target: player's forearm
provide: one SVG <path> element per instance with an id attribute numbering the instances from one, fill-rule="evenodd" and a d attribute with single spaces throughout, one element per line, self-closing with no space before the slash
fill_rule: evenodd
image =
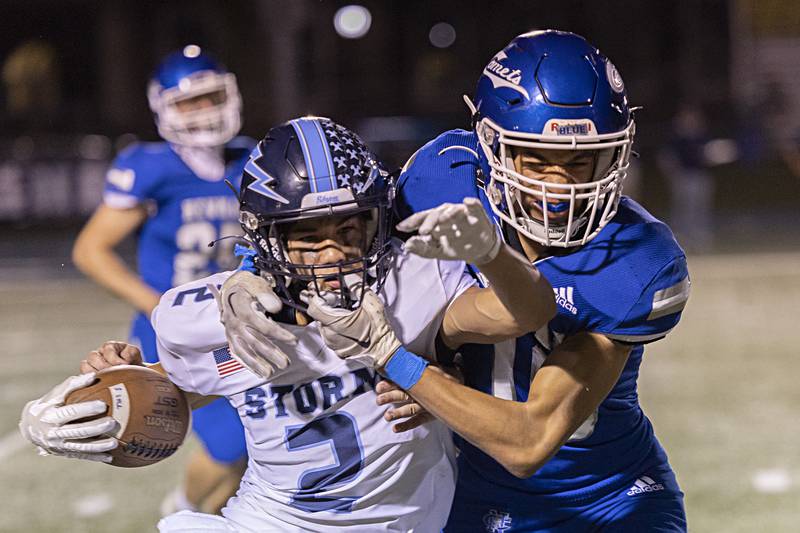
<path id="1" fill-rule="evenodd" d="M 427 368 L 419 381 L 408 391 L 417 402 L 461 436 L 496 460 L 516 477 L 530 477 L 557 451 L 561 444 L 556 436 L 548 435 L 546 417 L 536 415 L 534 409 L 526 403 L 501 400 L 452 381 Z"/>
<path id="2" fill-rule="evenodd" d="M 78 269 L 94 281 L 129 303 L 138 310 L 148 315 L 159 302 L 160 294 L 144 283 L 135 273 L 131 271 L 113 250 L 102 248 L 89 248 L 76 245 L 73 254 L 73 260 Z"/>
<path id="3" fill-rule="evenodd" d="M 498 303 L 498 314 L 506 316 L 506 320 L 517 326 L 518 335 L 539 329 L 555 315 L 556 309 L 552 287 L 546 279 L 529 260 L 508 246 L 503 244 L 498 254 L 493 260 L 480 266 L 481 273 L 487 278 Z"/>
<path id="4" fill-rule="evenodd" d="M 491 456 L 517 477 L 530 477 L 550 459 L 599 406 L 618 380 L 627 361 L 631 348 L 611 341 L 601 334 L 582 332 L 566 339 L 548 357 L 546 362 L 536 373 L 529 390 L 529 396 L 526 402 L 502 400 L 452 382 L 427 369 L 422 374 L 420 379 L 406 389 L 416 401 L 470 442 Z"/>

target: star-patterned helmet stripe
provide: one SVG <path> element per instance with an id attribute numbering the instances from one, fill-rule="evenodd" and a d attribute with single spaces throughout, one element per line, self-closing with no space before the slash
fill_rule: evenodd
<path id="1" fill-rule="evenodd" d="M 374 169 L 369 166 L 375 161 L 375 157 L 367 148 L 355 133 L 340 125 L 325 119 L 320 119 L 320 123 L 327 138 L 336 172 L 336 178 L 340 187 L 347 187 L 352 189 L 355 194 L 365 194 L 373 183 L 375 178 L 371 179 Z"/>

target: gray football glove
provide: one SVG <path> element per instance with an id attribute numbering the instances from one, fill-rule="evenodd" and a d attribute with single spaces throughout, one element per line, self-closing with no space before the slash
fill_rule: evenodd
<path id="1" fill-rule="evenodd" d="M 497 256 L 502 243 L 495 226 L 489 219 L 480 201 L 475 198 L 466 198 L 462 204 L 445 203 L 435 208 L 416 213 L 397 224 L 397 229 L 408 233 L 416 231 L 418 235 L 411 237 L 403 247 L 409 252 L 423 257 L 447 260 L 462 260 L 470 264 L 479 265 L 489 262 Z"/>
<path id="2" fill-rule="evenodd" d="M 282 303 L 266 280 L 258 275 L 245 271 L 238 271 L 225 281 L 219 291 L 213 285 L 208 285 L 216 300 L 232 356 L 237 359 L 246 367 L 264 379 L 270 378 L 276 370 L 285 369 L 290 363 L 289 357 L 275 342 L 293 346 L 298 342 L 295 335 L 267 316 L 267 312 L 275 314 L 281 310 Z"/>
<path id="3" fill-rule="evenodd" d="M 383 303 L 372 290 L 364 290 L 361 299 L 361 305 L 353 311 L 330 306 L 320 295 L 312 295 L 309 301 L 308 312 L 311 317 L 320 322 L 320 330 L 326 345 L 335 351 L 339 357 L 345 359 L 354 358 L 375 369 L 382 369 L 394 353 L 401 345 L 386 317 Z"/>

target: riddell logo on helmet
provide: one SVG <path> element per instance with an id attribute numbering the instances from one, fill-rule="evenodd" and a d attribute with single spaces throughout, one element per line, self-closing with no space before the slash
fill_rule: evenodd
<path id="1" fill-rule="evenodd" d="M 594 135 L 596 130 L 592 121 L 588 119 L 584 119 L 577 121 L 567 121 L 555 119 L 550 119 L 545 125 L 543 134 L 549 136 L 585 136 Z"/>
<path id="2" fill-rule="evenodd" d="M 590 134 L 592 129 L 591 124 L 567 124 L 551 123 L 550 130 L 558 135 L 586 135 Z"/>

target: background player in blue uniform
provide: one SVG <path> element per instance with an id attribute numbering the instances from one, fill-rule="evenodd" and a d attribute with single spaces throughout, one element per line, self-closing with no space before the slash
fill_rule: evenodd
<path id="1" fill-rule="evenodd" d="M 253 143 L 247 139 L 235 138 L 241 127 L 241 100 L 234 74 L 228 72 L 197 46 L 191 45 L 166 57 L 150 81 L 148 95 L 159 133 L 167 142 L 133 144 L 119 154 L 108 171 L 102 203 L 78 236 L 73 252 L 74 262 L 85 274 L 131 304 L 137 311 L 131 329 L 132 342 L 140 346 L 149 363 L 157 360 L 155 337 L 149 318 L 162 293 L 173 287 L 235 266 L 231 240 L 222 241 L 211 248 L 207 244 L 224 236 L 239 234 L 237 198 L 225 183 L 226 178 L 237 184 Z M 194 412 L 193 426 L 205 446 L 191 457 L 186 472 L 185 489 L 177 489 L 172 502 L 165 501 L 167 512 L 170 506 L 196 508 L 215 513 L 239 484 L 246 457 L 243 429 L 236 411 L 222 399 Z M 123 262 L 113 249 L 123 240 L 138 230 L 138 276 Z"/>
<path id="2" fill-rule="evenodd" d="M 614 65 L 581 37 L 566 32 L 546 31 L 520 35 L 490 61 L 479 81 L 472 110 L 474 131 L 448 131 L 426 145 L 408 162 L 400 179 L 400 210 L 418 213 L 397 227 L 424 241 L 431 256 L 445 255 L 449 239 L 470 237 L 454 233 L 448 224 L 431 218 L 443 201 L 460 202 L 466 197 L 479 197 L 488 211 L 494 214 L 506 241 L 525 253 L 552 285 L 559 312 L 548 326 L 512 341 L 490 347 L 468 346 L 460 350 L 466 386 L 459 385 L 428 369 L 406 389 L 422 405 L 460 434 L 459 479 L 447 531 L 685 531 L 683 497 L 665 454 L 638 402 L 636 384 L 645 344 L 663 338 L 677 323 L 690 291 L 685 256 L 669 229 L 621 192 L 633 140 L 634 124 L 622 80 Z M 382 402 L 408 400 L 406 393 L 384 384 Z M 406 417 L 413 406 L 396 409 L 390 418 Z M 476 246 L 485 237 L 475 235 Z"/>

